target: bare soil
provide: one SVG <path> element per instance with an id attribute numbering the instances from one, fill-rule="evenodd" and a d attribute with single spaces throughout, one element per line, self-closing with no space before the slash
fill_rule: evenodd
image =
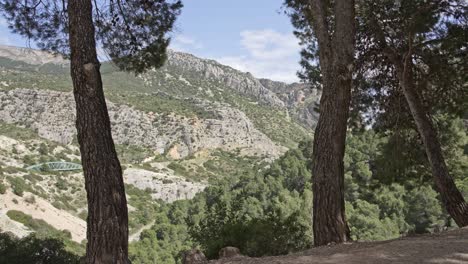
<path id="1" fill-rule="evenodd" d="M 233 259 L 218 260 L 209 263 L 218 264 L 310 264 L 319 263 L 330 264 L 357 263 L 361 264 L 368 263 L 376 264 L 397 263 L 407 264 L 418 263 L 448 263 L 453 264 L 468 263 L 468 228 L 463 228 L 437 234 L 406 237 L 398 239 L 378 242 L 359 242 L 315 248 L 305 251 L 285 256 L 257 258 L 238 257 Z"/>

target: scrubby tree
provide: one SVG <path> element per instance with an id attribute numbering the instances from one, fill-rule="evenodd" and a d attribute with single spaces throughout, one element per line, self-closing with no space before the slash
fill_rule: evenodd
<path id="1" fill-rule="evenodd" d="M 307 70 L 303 76 L 314 84 L 318 84 L 322 92 L 319 111 L 320 115 L 315 132 L 312 159 L 313 191 L 313 224 L 314 242 L 316 246 L 325 245 L 332 242 L 341 243 L 349 240 L 350 236 L 345 214 L 344 187 L 344 164 L 345 144 L 351 97 L 352 77 L 354 65 L 355 37 L 355 2 L 351 0 L 337 0 L 333 1 L 321 0 L 286 0 L 285 4 L 293 24 L 296 29 L 296 34 L 306 48 L 302 53 L 303 63 Z"/>
<path id="2" fill-rule="evenodd" d="M 87 236 L 86 263 L 128 263 L 128 213 L 121 167 L 115 150 L 106 103 L 104 95 L 97 52 L 97 42 L 107 52 L 112 60 L 122 69 L 139 73 L 150 67 L 158 67 L 162 65 L 166 56 L 165 52 L 169 42 L 166 32 L 170 31 L 182 5 L 180 1 L 170 2 L 163 0 L 110 0 L 106 1 L 78 0 L 69 1 L 65 0 L 5 0 L 0 2 L 0 9 L 13 32 L 21 35 L 35 42 L 39 48 L 61 54 L 71 59 L 71 74 L 76 105 L 76 125 L 81 153 L 88 201 Z"/>

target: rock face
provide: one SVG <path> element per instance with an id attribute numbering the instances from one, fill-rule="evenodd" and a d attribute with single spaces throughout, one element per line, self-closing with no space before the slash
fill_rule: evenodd
<path id="1" fill-rule="evenodd" d="M 117 144 L 127 144 L 148 147 L 161 154 L 170 151 L 174 158 L 182 158 L 205 149 L 222 149 L 227 151 L 240 150 L 242 154 L 249 155 L 277 157 L 286 149 L 277 145 L 261 132 L 257 130 L 249 119 L 243 112 L 225 105 L 206 104 L 200 100 L 197 104 L 215 113 L 216 119 L 207 119 L 189 118 L 182 116 L 143 112 L 125 105 L 118 105 L 108 102 L 109 113 L 112 125 L 112 131 L 114 139 Z M 21 89 L 6 91 L 0 91 L 0 121 L 22 125 L 36 130 L 41 137 L 64 144 L 70 143 L 75 137 L 76 132 L 74 123 L 75 117 L 74 101 L 71 93 L 41 90 Z"/>
<path id="2" fill-rule="evenodd" d="M 204 254 L 200 250 L 196 249 L 192 249 L 183 253 L 182 258 L 182 263 L 185 264 L 204 264 L 208 263 L 207 259 Z"/>
<path id="3" fill-rule="evenodd" d="M 318 104 L 321 96 L 320 90 L 316 88 L 312 89 L 308 84 L 300 83 L 287 84 L 285 83 L 273 81 L 266 79 L 260 79 L 259 81 L 268 89 L 276 93 L 278 97 L 282 100 L 289 111 L 293 113 L 295 118 L 304 126 L 308 128 L 315 128 L 318 118 L 318 113 L 315 108 Z"/>
<path id="4" fill-rule="evenodd" d="M 238 248 L 234 247 L 224 247 L 226 248 L 222 248 L 219 252 L 219 258 L 221 259 L 237 257 L 241 256 L 240 250 Z"/>
<path id="5" fill-rule="evenodd" d="M 276 94 L 264 87 L 260 81 L 248 73 L 243 73 L 227 66 L 222 65 L 213 60 L 206 60 L 198 58 L 190 54 L 171 51 L 169 51 L 168 56 L 167 67 L 175 67 L 184 72 L 189 72 L 190 74 L 197 73 L 205 78 L 214 80 L 223 84 L 235 90 L 239 93 L 255 98 L 260 102 L 268 104 L 277 107 L 285 107 L 285 103 L 275 95 Z"/>
<path id="6" fill-rule="evenodd" d="M 319 101 L 320 95 L 317 91 L 310 89 L 309 85 L 296 83 L 290 84 L 264 79 L 257 79 L 249 73 L 242 72 L 221 64 L 213 60 L 199 58 L 189 54 L 168 50 L 168 59 L 164 67 L 159 70 L 152 70 L 147 74 L 140 77 L 146 81 L 148 79 L 157 83 L 161 82 L 161 78 L 153 80 L 151 76 L 155 71 L 164 72 L 163 77 L 174 77 L 183 84 L 187 86 L 192 86 L 184 77 L 191 77 L 191 79 L 207 81 L 211 84 L 228 89 L 244 97 L 248 97 L 253 101 L 279 109 L 284 110 L 288 110 L 292 116 L 306 127 L 311 128 L 315 127 L 317 115 L 315 108 L 310 106 L 315 104 Z M 63 70 L 68 67 L 69 62 L 61 57 L 47 52 L 37 50 L 0 45 L 0 58 L 7 58 L 11 60 L 24 62 L 31 65 L 38 66 L 49 64 L 57 65 Z M 200 89 L 206 89 L 207 97 L 212 91 L 207 87 L 200 87 Z M 0 79 L 0 87 L 3 85 Z M 5 87 L 9 83 L 5 82 Z M 174 74 L 179 76 L 172 76 Z"/>
<path id="7" fill-rule="evenodd" d="M 208 183 L 198 182 L 191 182 L 187 181 L 183 178 L 174 175 L 172 171 L 165 173 L 158 173 L 146 170 L 130 168 L 124 171 L 124 179 L 125 183 L 133 185 L 142 190 L 151 190 L 151 196 L 155 199 L 160 199 L 166 202 L 171 202 L 183 199 L 191 199 L 199 192 L 203 191 L 206 187 Z"/>
<path id="8" fill-rule="evenodd" d="M 257 79 L 249 73 L 244 73 L 227 66 L 222 65 L 213 60 L 200 59 L 190 54 L 170 51 L 168 54 L 168 59 L 166 67 L 170 69 L 172 68 L 187 75 L 193 74 L 197 74 L 212 81 L 216 81 L 234 90 L 238 93 L 253 98 L 259 102 L 265 104 L 275 107 L 288 109 L 298 121 L 308 128 L 314 128 L 318 119 L 318 114 L 315 108 L 319 101 L 321 94 L 318 89 L 311 89 L 310 85 L 302 83 L 296 83 L 290 84 L 264 79 Z"/>

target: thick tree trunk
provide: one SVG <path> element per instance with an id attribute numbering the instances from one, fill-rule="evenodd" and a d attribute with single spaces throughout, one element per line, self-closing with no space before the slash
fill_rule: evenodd
<path id="1" fill-rule="evenodd" d="M 314 138 L 313 161 L 312 169 L 313 179 L 313 223 L 314 245 L 319 246 L 331 243 L 341 243 L 349 240 L 349 229 L 347 225 L 345 214 L 344 187 L 344 165 L 343 160 L 344 156 L 347 125 L 347 121 L 349 113 L 350 98 L 351 78 L 343 79 L 337 78 L 329 72 L 328 74 L 324 74 L 323 91 L 320 103 L 320 116 L 315 132 Z M 337 74 L 337 68 L 333 68 L 333 73 Z"/>
<path id="2" fill-rule="evenodd" d="M 423 141 L 428 159 L 431 165 L 432 172 L 434 179 L 436 188 L 439 193 L 447 211 L 457 224 L 458 226 L 463 227 L 468 225 L 468 205 L 465 201 L 463 196 L 458 189 L 448 171 L 437 134 L 429 116 L 424 107 L 418 93 L 415 88 L 414 83 L 411 63 L 410 62 L 405 65 L 398 66 L 400 83 L 405 97 L 407 101 L 418 131 Z"/>
<path id="3" fill-rule="evenodd" d="M 92 16 L 92 0 L 74 0 L 68 2 L 71 58 L 71 76 L 73 81 L 74 93 L 76 104 L 76 124 L 82 159 L 88 203 L 86 263 L 91 264 L 119 264 L 128 263 L 128 213 L 121 167 L 115 149 L 111 133 L 110 123 L 101 80 L 100 67 L 96 52 L 95 34 Z"/>
<path id="4" fill-rule="evenodd" d="M 326 20 L 326 1 L 317 0 L 311 3 L 314 20 L 314 29 L 318 38 L 320 63 L 323 81 L 323 91 L 320 103 L 320 115 L 314 137 L 312 169 L 313 181 L 313 223 L 314 245 L 319 246 L 331 243 L 342 243 L 350 239 L 350 234 L 345 215 L 344 186 L 344 163 L 345 145 L 351 95 L 353 63 L 354 59 L 354 40 L 355 36 L 354 21 L 354 0 L 337 0 L 334 7 L 335 29 L 333 35 L 325 31 L 328 27 Z"/>

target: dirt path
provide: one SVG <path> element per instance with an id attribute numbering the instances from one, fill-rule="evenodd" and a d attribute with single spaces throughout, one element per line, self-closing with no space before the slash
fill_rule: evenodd
<path id="1" fill-rule="evenodd" d="M 209 262 L 215 264 L 241 264 L 313 264 L 317 263 L 324 264 L 362 264 L 366 263 L 373 264 L 400 263 L 404 264 L 421 263 L 448 263 L 453 264 L 468 263 L 468 228 L 464 228 L 435 235 L 424 235 L 379 242 L 359 243 L 353 243 L 329 247 L 322 247 L 312 249 L 292 255 L 278 257 L 252 258 L 242 258 Z"/>

